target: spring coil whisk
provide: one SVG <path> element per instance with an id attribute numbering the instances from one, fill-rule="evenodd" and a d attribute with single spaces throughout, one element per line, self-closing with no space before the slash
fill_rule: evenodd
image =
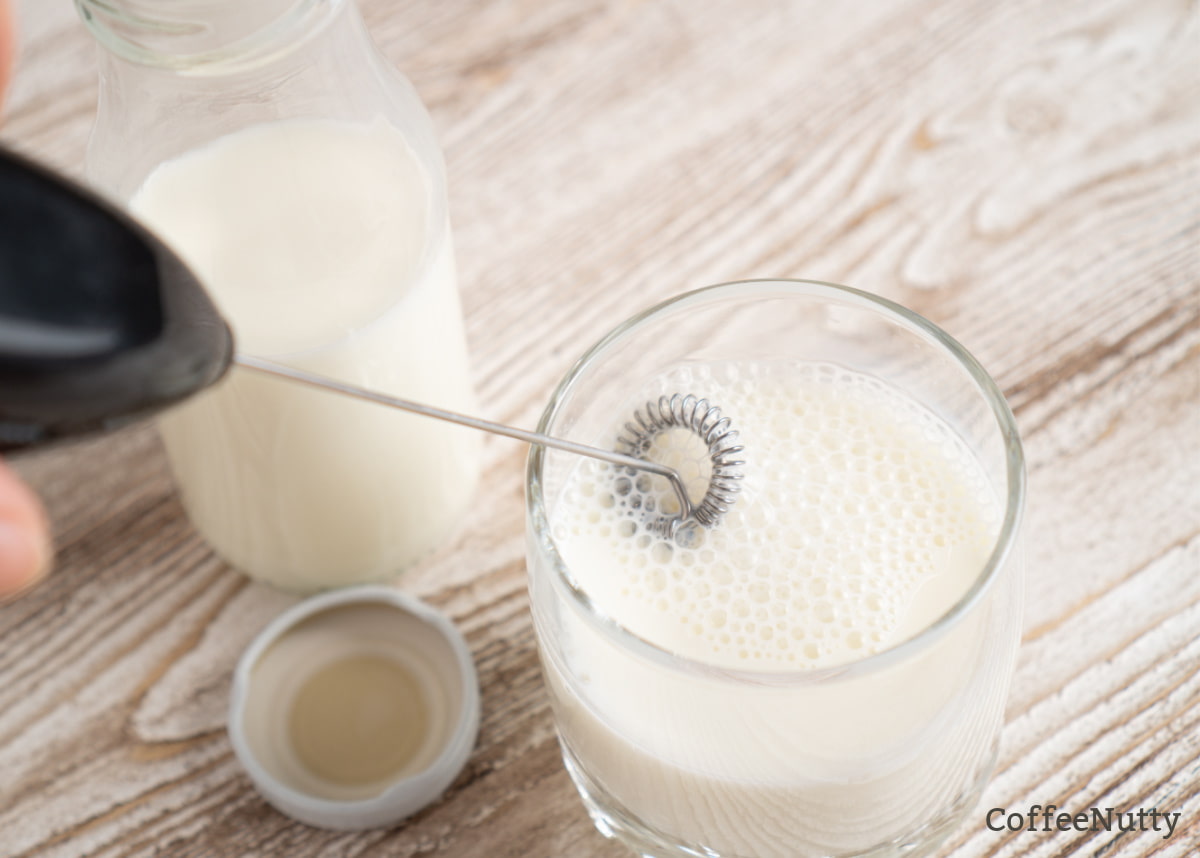
<path id="1" fill-rule="evenodd" d="M 746 463 L 738 457 L 745 448 L 738 443 L 739 433 L 732 428 L 730 418 L 723 416 L 720 408 L 694 395 L 675 394 L 647 402 L 644 408 L 634 412 L 634 420 L 626 423 L 623 432 L 617 439 L 617 451 L 643 460 L 659 434 L 673 428 L 682 428 L 698 436 L 706 444 L 712 468 L 707 489 L 701 501 L 694 505 L 690 519 L 705 527 L 713 527 L 733 504 L 740 489 L 741 467 Z M 649 523 L 652 529 L 666 536 L 674 536 L 684 518 L 680 515 L 661 515 Z"/>

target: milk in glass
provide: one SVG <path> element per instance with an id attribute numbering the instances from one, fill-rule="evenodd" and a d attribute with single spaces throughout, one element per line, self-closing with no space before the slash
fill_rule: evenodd
<path id="1" fill-rule="evenodd" d="M 592 807 L 631 818 L 654 838 L 730 855 L 776 858 L 856 852 L 884 843 L 972 800 L 992 761 L 1006 683 L 988 672 L 1008 670 L 1010 657 L 982 658 L 985 649 L 1012 645 L 984 634 L 989 603 L 982 603 L 920 653 L 846 678 L 837 669 L 885 652 L 934 623 L 967 592 L 986 563 L 999 531 L 1003 509 L 980 464 L 953 431 L 935 415 L 880 380 L 828 364 L 765 360 L 687 364 L 661 376 L 632 399 L 629 407 L 676 390 L 706 396 L 732 418 L 746 448 L 744 485 L 730 513 L 714 528 L 673 543 L 653 536 L 637 520 L 648 496 L 670 504 L 670 493 L 642 478 L 642 490 L 609 465 L 581 459 L 550 506 L 551 533 L 569 579 L 592 603 L 593 613 L 698 669 L 633 650 L 571 606 L 560 607 L 561 644 L 541 649 L 568 766 Z M 706 451 L 681 429 L 660 437 L 657 459 L 668 460 L 703 490 Z M 627 418 L 618 412 L 609 445 Z M 806 671 L 828 679 L 805 683 Z"/>

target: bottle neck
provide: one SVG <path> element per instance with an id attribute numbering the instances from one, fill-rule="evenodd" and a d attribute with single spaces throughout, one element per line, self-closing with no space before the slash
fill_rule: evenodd
<path id="1" fill-rule="evenodd" d="M 272 61 L 299 46 L 331 19 L 348 0 L 258 0 L 252 3 L 241 0 L 178 0 L 168 3 L 157 0 L 74 0 L 81 17 L 97 41 L 116 57 L 141 65 L 182 72 L 216 74 L 237 71 Z"/>
<path id="2" fill-rule="evenodd" d="M 86 160 L 88 180 L 116 199 L 127 202 L 157 165 L 245 128 L 288 119 L 327 119 L 364 125 L 381 119 L 400 131 L 434 181 L 438 195 L 445 195 L 441 159 L 430 121 L 411 85 L 389 65 L 373 44 L 352 0 L 74 0 L 94 36 L 101 44 L 97 112 Z"/>

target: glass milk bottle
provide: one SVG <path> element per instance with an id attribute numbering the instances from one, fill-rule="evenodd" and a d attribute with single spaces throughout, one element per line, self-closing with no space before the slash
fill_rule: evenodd
<path id="1" fill-rule="evenodd" d="M 351 0 L 102 0 L 75 0 L 81 15 L 101 47 L 99 112 L 88 150 L 88 177 L 171 243 L 197 272 L 236 331 L 238 350 L 398 396 L 470 413 L 474 407 L 448 221 L 444 168 L 428 116 L 410 85 L 377 53 Z M 162 418 L 159 428 L 189 517 L 220 556 L 252 577 L 295 592 L 391 578 L 449 534 L 466 509 L 479 475 L 479 437 L 472 431 L 235 369 L 222 384 Z"/>

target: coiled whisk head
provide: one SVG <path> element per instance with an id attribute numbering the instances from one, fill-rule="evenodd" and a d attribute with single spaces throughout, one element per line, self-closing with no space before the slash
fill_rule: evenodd
<path id="1" fill-rule="evenodd" d="M 703 499 L 692 505 L 689 517 L 685 511 L 672 515 L 660 514 L 648 521 L 651 530 L 667 537 L 674 537 L 684 521 L 693 521 L 705 527 L 713 527 L 735 502 L 740 487 L 743 446 L 738 443 L 739 433 L 732 428 L 730 419 L 707 400 L 691 395 L 675 394 L 647 402 L 644 408 L 635 411 L 633 420 L 625 424 L 624 430 L 617 440 L 617 451 L 644 460 L 659 436 L 670 429 L 681 428 L 689 431 L 701 439 L 707 448 L 712 470 Z"/>

